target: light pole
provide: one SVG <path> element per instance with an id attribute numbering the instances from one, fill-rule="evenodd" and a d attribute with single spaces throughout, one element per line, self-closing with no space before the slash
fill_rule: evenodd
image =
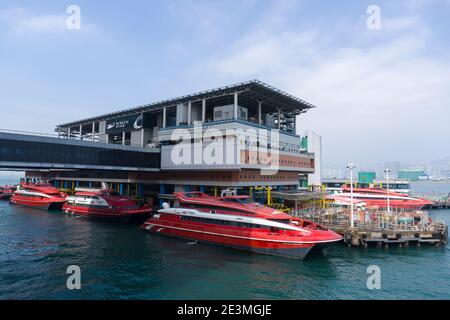
<path id="1" fill-rule="evenodd" d="M 388 219 L 389 219 L 390 209 L 390 198 L 389 181 L 389 177 L 390 169 L 387 168 L 383 171 L 386 173 L 387 189 L 387 214 L 388 216 L 386 220 Z M 387 221 L 385 221 L 385 226 L 388 227 L 388 225 Z"/>
<path id="2" fill-rule="evenodd" d="M 390 198 L 389 181 L 389 177 L 390 169 L 387 168 L 383 171 L 386 173 L 387 187 L 387 212 L 390 213 Z"/>
<path id="3" fill-rule="evenodd" d="M 351 163 L 347 165 L 347 167 L 350 171 L 351 193 L 351 207 L 350 224 L 351 228 L 354 228 L 354 210 L 353 191 L 353 170 L 355 167 L 356 166 L 352 163 Z"/>

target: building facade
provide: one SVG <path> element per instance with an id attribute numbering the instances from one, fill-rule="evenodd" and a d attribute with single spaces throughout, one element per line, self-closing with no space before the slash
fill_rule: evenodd
<path id="1" fill-rule="evenodd" d="M 404 180 L 413 181 L 417 181 L 426 176 L 426 174 L 424 170 L 416 169 L 403 169 L 398 171 L 398 178 Z"/>
<path id="2" fill-rule="evenodd" d="M 26 170 L 29 178 L 43 178 L 54 181 L 55 185 L 74 186 L 95 186 L 103 182 L 109 183 L 121 192 L 156 197 L 176 191 L 204 191 L 217 193 L 219 189 L 230 188 L 250 192 L 258 187 L 271 187 L 275 189 L 296 189 L 299 185 L 299 176 L 309 177 L 320 184 L 320 136 L 309 133 L 309 149 L 302 146 L 302 138 L 297 134 L 296 117 L 315 106 L 259 81 L 256 80 L 189 95 L 121 111 L 59 125 L 55 128 L 60 141 L 75 141 L 79 144 L 116 147 L 122 149 L 144 150 L 151 153 L 153 162 L 156 155 L 160 165 L 149 170 L 134 169 L 121 168 L 105 170 L 93 168 L 73 168 L 69 170 Z M 145 156 L 139 156 L 139 161 L 145 161 Z M 133 167 L 129 159 L 126 167 Z M 114 158 L 114 152 L 108 156 Z"/>

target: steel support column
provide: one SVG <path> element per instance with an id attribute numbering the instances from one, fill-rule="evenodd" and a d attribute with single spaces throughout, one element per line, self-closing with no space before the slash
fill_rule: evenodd
<path id="1" fill-rule="evenodd" d="M 158 193 L 163 194 L 165 194 L 166 190 L 166 186 L 164 184 L 160 184 L 160 192 Z M 159 204 L 161 208 L 164 201 L 163 199 L 159 199 Z"/>
<path id="2" fill-rule="evenodd" d="M 281 111 L 282 110 L 278 109 L 278 129 L 281 129 Z"/>
<path id="3" fill-rule="evenodd" d="M 261 126 L 262 122 L 262 102 L 260 101 L 258 101 L 258 122 Z"/>
<path id="4" fill-rule="evenodd" d="M 189 126 L 192 122 L 192 102 L 188 102 L 188 119 L 187 121 Z"/>
<path id="5" fill-rule="evenodd" d="M 162 127 L 165 128 L 166 128 L 167 118 L 167 107 L 164 107 L 163 110 L 163 118 L 162 122 L 163 120 Z"/>
<path id="6" fill-rule="evenodd" d="M 202 122 L 205 122 L 206 120 L 206 99 L 203 99 L 202 102 Z"/>
<path id="7" fill-rule="evenodd" d="M 238 92 L 234 93 L 234 119 L 238 119 L 238 93 L 236 93 Z"/>

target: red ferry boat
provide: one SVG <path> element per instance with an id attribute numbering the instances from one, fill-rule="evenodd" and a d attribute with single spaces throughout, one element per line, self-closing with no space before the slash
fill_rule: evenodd
<path id="1" fill-rule="evenodd" d="M 406 194 L 395 192 L 381 188 L 353 188 L 353 199 L 365 202 L 367 207 L 387 208 L 388 204 L 388 194 L 389 198 L 390 207 L 394 209 L 405 209 L 418 210 L 423 208 L 424 206 L 434 204 L 431 201 L 424 199 L 413 197 Z M 342 194 L 348 197 L 350 197 L 351 190 L 350 186 L 344 186 Z"/>
<path id="2" fill-rule="evenodd" d="M 152 209 L 147 205 L 140 207 L 133 200 L 128 197 L 119 195 L 116 191 L 105 189 L 94 191 L 81 191 L 72 196 L 66 198 L 67 202 L 62 209 L 67 213 L 97 218 L 104 218 L 122 221 L 128 221 L 131 217 L 141 215 L 147 215 L 151 213 Z"/>
<path id="3" fill-rule="evenodd" d="M 30 183 L 21 182 L 17 189 L 11 198 L 10 202 L 13 204 L 42 209 L 49 210 L 60 210 L 63 206 L 65 202 L 66 194 L 61 192 L 50 184 L 43 182 L 39 182 L 34 184 Z"/>
<path id="4" fill-rule="evenodd" d="M 8 186 L 0 186 L 0 200 L 7 200 L 11 198 L 14 192 L 17 188 L 16 186 L 12 186 L 6 185 Z"/>
<path id="5" fill-rule="evenodd" d="M 245 250 L 260 253 L 302 259 L 313 249 L 323 248 L 330 244 L 342 240 L 341 236 L 314 223 L 296 218 L 255 202 L 248 196 L 238 196 L 212 197 L 200 192 L 190 192 L 186 193 L 174 193 L 180 208 L 170 208 L 166 202 L 164 208 L 144 223 L 142 229 L 155 233 Z"/>

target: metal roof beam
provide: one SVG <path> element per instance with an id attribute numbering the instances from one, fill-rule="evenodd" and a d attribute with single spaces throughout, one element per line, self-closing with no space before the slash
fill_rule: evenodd
<path id="1" fill-rule="evenodd" d="M 246 93 L 246 96 L 253 97 L 258 101 L 264 101 L 265 103 L 281 109 L 287 112 L 295 112 L 299 114 L 307 111 L 307 109 L 315 107 L 313 105 L 273 87 L 265 83 L 258 80 L 253 80 L 237 84 L 204 91 L 158 102 L 127 109 L 120 111 L 108 113 L 100 116 L 87 118 L 81 120 L 58 125 L 56 131 L 66 127 L 80 125 L 98 121 L 102 121 L 118 117 L 139 113 L 154 111 L 165 107 L 176 106 L 176 104 L 200 101 L 204 99 L 211 99 L 233 94 L 234 93 Z"/>

